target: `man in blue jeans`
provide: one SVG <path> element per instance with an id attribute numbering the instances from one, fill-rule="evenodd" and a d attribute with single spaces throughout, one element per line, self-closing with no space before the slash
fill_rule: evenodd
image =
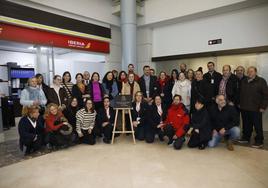
<path id="1" fill-rule="evenodd" d="M 224 95 L 220 95 L 216 96 L 216 105 L 212 107 L 210 111 L 213 131 L 212 140 L 209 141 L 208 146 L 211 147 L 216 147 L 223 137 L 225 139 L 226 145 L 228 150 L 232 151 L 234 150 L 233 146 L 232 141 L 238 139 L 240 135 L 239 120 L 239 116 L 234 106 L 228 105 Z"/>

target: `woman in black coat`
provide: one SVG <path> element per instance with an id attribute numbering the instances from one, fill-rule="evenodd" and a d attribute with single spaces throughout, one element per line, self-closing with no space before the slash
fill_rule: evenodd
<path id="1" fill-rule="evenodd" d="M 136 139 L 141 140 L 145 140 L 143 139 L 148 138 L 148 131 L 150 130 L 148 127 L 149 108 L 149 105 L 145 102 L 143 100 L 143 93 L 139 91 L 135 95 L 135 100 L 132 104 L 133 109 L 131 112 L 132 118 L 135 134 Z"/>
<path id="2" fill-rule="evenodd" d="M 72 91 L 72 96 L 76 98 L 77 98 L 78 102 L 79 109 L 80 108 L 84 107 L 84 102 L 86 98 L 90 98 L 90 91 L 88 85 L 85 85 L 83 82 L 83 75 L 81 73 L 77 73 L 75 79 L 76 77 L 76 84 L 73 86 Z"/>
<path id="3" fill-rule="evenodd" d="M 108 144 L 110 143 L 112 138 L 112 134 L 115 118 L 115 111 L 110 105 L 110 101 L 109 97 L 105 97 L 103 101 L 103 108 L 100 109 L 97 115 L 97 124 L 99 128 L 99 129 L 104 136 L 103 141 L 103 142 Z"/>
<path id="4" fill-rule="evenodd" d="M 72 142 L 75 143 L 79 143 L 78 135 L 76 131 L 75 132 L 76 128 L 76 114 L 79 109 L 78 102 L 78 100 L 74 97 L 72 97 L 70 101 L 70 104 L 68 105 L 66 109 L 64 109 L 63 113 L 65 118 L 67 119 L 69 124 L 73 127 Z"/>
<path id="5" fill-rule="evenodd" d="M 162 100 L 160 96 L 156 96 L 154 100 L 154 102 L 152 106 L 151 107 L 150 119 L 150 123 L 149 125 L 151 129 L 150 134 L 151 132 L 151 134 L 148 141 L 150 142 L 154 142 L 155 134 L 158 134 L 160 141 L 163 141 L 163 132 L 160 127 L 162 127 L 163 123 L 166 119 L 167 115 L 167 110 L 168 110 L 165 104 L 161 102 L 163 101 Z"/>
<path id="6" fill-rule="evenodd" d="M 190 128 L 187 133 L 187 135 L 189 138 L 188 147 L 192 148 L 197 147 L 199 147 L 199 149 L 205 149 L 206 145 L 207 147 L 208 142 L 211 138 L 212 132 L 210 118 L 207 110 L 204 105 L 204 101 L 202 99 L 198 99 L 195 104 L 195 108 L 196 110 L 192 115 L 191 123 L 190 124 Z"/>
<path id="7" fill-rule="evenodd" d="M 172 94 L 171 92 L 174 85 L 172 85 L 172 82 L 170 82 L 168 77 L 166 73 L 163 71 L 161 71 L 158 78 L 159 90 L 159 94 L 161 97 L 163 103 L 168 107 L 171 105 L 172 101 Z"/>
<path id="8" fill-rule="evenodd" d="M 177 82 L 179 77 L 179 73 L 177 69 L 173 69 L 171 72 L 171 74 L 168 79 L 169 79 L 167 83 L 165 88 L 165 92 L 169 92 L 167 93 L 169 97 L 167 99 L 170 101 L 165 101 L 166 107 L 169 108 L 172 103 L 173 99 L 172 98 L 172 92 L 171 92 L 175 83 Z"/>
<path id="9" fill-rule="evenodd" d="M 26 147 L 25 155 L 28 155 L 41 149 L 41 148 L 44 143 L 44 138 L 45 132 L 44 125 L 44 121 L 40 115 L 39 117 L 39 107 L 37 106 L 33 106 L 29 107 L 24 107 L 23 110 L 23 116 L 20 120 L 18 127 L 19 134 L 20 138 L 19 140 L 20 144 L 20 148 L 23 152 L 23 146 L 27 146 Z"/>
<path id="10" fill-rule="evenodd" d="M 53 78 L 53 83 L 50 88 L 48 95 L 47 102 L 48 100 L 47 104 L 53 103 L 58 105 L 59 106 L 63 109 L 68 105 L 68 95 L 65 90 L 62 86 L 61 84 L 62 80 L 60 75 L 55 75 Z"/>

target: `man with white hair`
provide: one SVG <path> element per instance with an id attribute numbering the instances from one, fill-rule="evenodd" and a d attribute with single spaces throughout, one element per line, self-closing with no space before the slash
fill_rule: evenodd
<path id="1" fill-rule="evenodd" d="M 86 86 L 88 86 L 90 82 L 90 73 L 88 71 L 84 71 L 83 75 L 84 81 L 83 81 Z"/>
<path id="2" fill-rule="evenodd" d="M 234 106 L 227 104 L 226 100 L 224 96 L 225 95 L 217 95 L 216 98 L 216 105 L 211 110 L 211 120 L 213 131 L 212 140 L 209 141 L 208 146 L 211 147 L 216 147 L 223 137 L 225 139 L 226 145 L 228 150 L 232 151 L 234 150 L 232 142 L 233 140 L 237 140 L 239 138 L 240 134 L 239 121 L 239 117 L 237 112 Z"/>

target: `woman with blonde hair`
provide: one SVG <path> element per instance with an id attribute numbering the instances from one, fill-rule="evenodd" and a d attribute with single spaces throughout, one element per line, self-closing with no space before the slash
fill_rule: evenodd
<path id="1" fill-rule="evenodd" d="M 47 104 L 47 99 L 44 92 L 43 91 L 39 86 L 38 88 L 37 79 L 34 77 L 28 79 L 28 86 L 27 86 L 22 90 L 20 100 L 20 104 L 23 106 L 30 106 L 34 105 L 35 106 L 39 106 L 41 114 L 43 114 L 45 109 L 45 105 Z"/>
<path id="2" fill-rule="evenodd" d="M 172 92 L 172 96 L 174 97 L 176 95 L 180 95 L 182 99 L 182 101 L 181 101 L 185 106 L 188 110 L 190 110 L 191 94 L 191 82 L 186 78 L 185 74 L 181 72 L 180 74 L 179 72 L 179 80 L 177 81 L 173 87 Z"/>
<path id="3" fill-rule="evenodd" d="M 42 145 L 43 145 L 44 131 L 44 126 L 42 118 L 39 115 L 39 107 L 35 105 L 36 106 L 27 106 L 23 107 L 23 109 L 22 113 L 23 117 L 20 119 L 18 127 L 19 136 L 20 136 L 19 140 L 20 144 L 20 148 L 23 152 L 23 146 L 27 146 L 26 147 L 25 155 L 28 155 L 41 149 Z"/>
<path id="4" fill-rule="evenodd" d="M 55 147 L 55 148 L 63 146 L 64 147 L 70 146 L 72 139 L 72 127 L 68 122 L 66 118 L 65 118 L 58 105 L 53 103 L 49 103 L 47 107 L 44 118 L 45 118 L 46 127 L 46 131 L 48 134 L 48 139 L 47 139 L 50 146 Z"/>

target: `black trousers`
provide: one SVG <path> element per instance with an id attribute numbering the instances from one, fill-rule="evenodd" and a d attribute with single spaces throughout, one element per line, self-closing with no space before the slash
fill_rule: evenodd
<path id="1" fill-rule="evenodd" d="M 43 140 L 42 136 L 40 135 L 38 135 L 36 140 L 34 142 L 33 140 L 28 142 L 26 142 L 22 143 L 26 146 L 26 149 L 25 154 L 29 154 L 36 151 L 40 150 L 42 146 Z"/>
<path id="2" fill-rule="evenodd" d="M 94 145 L 96 142 L 96 135 L 94 129 L 93 129 L 90 135 L 88 132 L 88 130 L 81 130 L 83 134 L 83 137 L 80 138 L 80 142 L 83 143 L 91 145 Z"/>
<path id="3" fill-rule="evenodd" d="M 242 138 L 246 140 L 250 141 L 252 134 L 253 130 L 253 126 L 254 128 L 256 133 L 255 142 L 258 143 L 263 143 L 264 136 L 263 135 L 262 115 L 262 113 L 261 112 L 257 112 L 251 111 L 241 110 L 241 111 L 243 126 L 242 125 L 243 131 L 242 129 L 243 134 Z"/>
<path id="4" fill-rule="evenodd" d="M 72 141 L 72 134 L 68 135 L 62 135 L 59 131 L 55 131 L 53 132 L 49 132 L 47 136 L 48 136 L 48 143 L 52 144 L 50 145 L 53 146 L 60 146 L 71 145 Z"/>
<path id="5" fill-rule="evenodd" d="M 94 102 L 94 106 L 96 111 L 98 112 L 102 107 L 103 109 L 103 102 L 101 101 L 99 102 Z"/>
<path id="6" fill-rule="evenodd" d="M 110 124 L 109 124 L 104 127 L 102 127 L 102 132 L 104 136 L 104 139 L 109 140 L 113 139 L 112 138 L 112 136 L 113 126 Z"/>
<path id="7" fill-rule="evenodd" d="M 175 130 L 172 125 L 167 125 L 164 129 L 164 135 L 165 135 L 169 138 L 170 142 L 172 139 L 174 142 L 173 147 L 175 147 L 173 148 L 177 150 L 181 149 L 185 140 L 184 137 L 180 137 L 176 139 L 173 139 L 173 137 L 175 134 Z"/>
<path id="8" fill-rule="evenodd" d="M 135 135 L 136 139 L 141 140 L 139 141 L 143 141 L 145 138 L 145 128 L 144 130 L 145 126 L 144 128 L 145 125 L 144 124 L 140 124 L 136 127 L 134 127 Z"/>
<path id="9" fill-rule="evenodd" d="M 200 134 L 199 134 L 194 131 L 193 132 L 188 143 L 188 147 L 193 148 L 198 147 L 202 145 L 208 146 L 207 145 L 208 141 L 201 141 L 200 138 Z"/>
<path id="10" fill-rule="evenodd" d="M 149 129 L 145 129 L 145 141 L 148 143 L 153 143 L 155 139 L 155 135 L 159 135 L 157 136 L 161 139 L 159 140 L 162 140 L 164 136 L 164 132 L 159 128 L 147 128 Z"/>

